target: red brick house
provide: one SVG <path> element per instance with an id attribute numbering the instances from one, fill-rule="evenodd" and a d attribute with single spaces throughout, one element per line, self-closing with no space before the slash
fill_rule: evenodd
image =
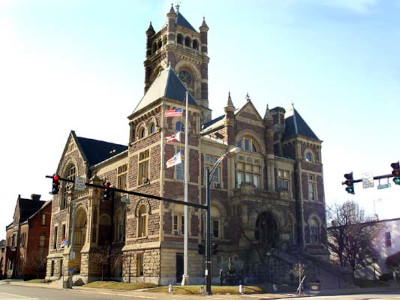
<path id="1" fill-rule="evenodd" d="M 13 222 L 6 227 L 6 244 L 2 256 L 1 273 L 10 278 L 24 278 L 43 277 L 45 272 L 45 264 L 48 251 L 52 201 L 41 201 L 40 198 L 42 196 L 33 194 L 30 199 L 21 198 L 21 196 L 18 196 L 14 214 Z"/>

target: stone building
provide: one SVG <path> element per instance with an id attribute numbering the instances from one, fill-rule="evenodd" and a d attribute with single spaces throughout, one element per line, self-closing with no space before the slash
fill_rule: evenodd
<path id="1" fill-rule="evenodd" d="M 145 87 L 143 97 L 129 116 L 129 140 L 127 146 L 79 137 L 73 131 L 69 136 L 56 172 L 64 178 L 84 177 L 87 182 L 101 184 L 105 179 L 117 188 L 181 200 L 184 193 L 183 160 L 189 159 L 188 200 L 194 203 L 205 203 L 205 170 L 212 167 L 218 158 L 234 147 L 241 147 L 241 152 L 226 158 L 213 174 L 211 185 L 212 211 L 212 239 L 218 246 L 218 254 L 213 256 L 213 279 L 217 279 L 219 269 L 224 267 L 229 257 L 236 261 L 246 280 L 261 280 L 267 272 L 272 280 L 286 282 L 292 280 L 287 269 L 301 258 L 312 257 L 316 276 L 330 268 L 322 263 L 329 255 L 324 244 L 326 237 L 326 225 L 321 142 L 294 107 L 286 112 L 282 107 L 267 108 L 261 117 L 248 96 L 243 105 L 236 107 L 229 93 L 224 101 L 224 115 L 212 119 L 208 95 L 208 69 L 207 38 L 209 28 L 204 19 L 198 31 L 178 11 L 171 7 L 164 27 L 156 33 L 151 24 L 146 32 Z M 71 185 L 63 184 L 60 193 L 53 198 L 51 240 L 47 266 L 47 278 L 57 278 L 70 266 L 74 267 L 76 274 L 85 282 L 99 278 L 99 268 L 93 258 L 102 246 L 110 245 L 122 255 L 111 267 L 111 277 L 125 281 L 144 281 L 166 284 L 180 282 L 183 271 L 184 206 L 116 193 L 111 201 L 102 201 L 102 189 L 88 188 L 84 191 L 75 191 Z M 203 282 L 204 258 L 198 252 L 198 245 L 205 242 L 205 214 L 202 210 L 190 208 L 188 224 L 189 240 L 189 274 L 191 283 Z M 189 91 L 188 128 L 184 128 L 184 117 L 165 118 L 166 110 L 182 108 L 185 116 L 185 92 Z M 167 142 L 165 138 L 176 132 L 185 130 L 189 132 L 189 157 L 184 157 L 184 138 L 179 142 Z M 170 168 L 165 163 L 178 152 L 182 153 L 182 163 Z M 75 234 L 72 247 L 60 248 L 62 239 L 71 240 L 72 226 Z"/>
<path id="2" fill-rule="evenodd" d="M 52 201 L 40 201 L 41 195 L 32 194 L 31 199 L 26 199 L 19 196 L 17 200 L 13 218 L 13 222 L 6 227 L 6 239 L 4 247 L 2 250 L 1 269 L 1 274 L 10 278 L 22 278 L 26 279 L 39 277 L 42 278 L 45 276 L 46 264 L 46 258 L 48 251 Z"/>

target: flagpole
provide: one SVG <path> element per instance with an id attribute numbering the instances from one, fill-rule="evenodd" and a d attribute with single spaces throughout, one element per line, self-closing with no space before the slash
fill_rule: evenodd
<path id="1" fill-rule="evenodd" d="M 186 103 L 185 126 L 185 150 L 184 155 L 185 153 L 184 166 L 184 201 L 188 203 L 188 180 L 189 158 L 188 135 L 188 128 L 189 130 L 188 121 L 189 112 L 188 109 L 188 91 L 186 91 Z M 188 236 L 189 232 L 188 221 L 189 216 L 188 211 L 188 207 L 186 204 L 184 207 L 184 272 L 182 281 L 182 285 L 185 285 L 189 284 L 188 263 Z"/>

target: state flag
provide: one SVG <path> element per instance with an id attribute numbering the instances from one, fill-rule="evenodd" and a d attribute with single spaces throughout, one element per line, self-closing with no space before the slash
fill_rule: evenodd
<path id="1" fill-rule="evenodd" d="M 176 153 L 173 157 L 169 159 L 166 163 L 167 168 L 169 168 L 179 164 L 182 162 L 181 157 L 181 155 L 179 151 L 178 153 Z"/>
<path id="2" fill-rule="evenodd" d="M 182 108 L 176 108 L 178 109 L 166 110 L 165 113 L 165 117 L 181 117 L 182 115 Z"/>
<path id="3" fill-rule="evenodd" d="M 166 142 L 173 142 L 178 141 L 179 143 L 181 139 L 180 136 L 181 132 L 179 132 L 181 131 L 177 132 L 169 136 L 165 137 Z"/>

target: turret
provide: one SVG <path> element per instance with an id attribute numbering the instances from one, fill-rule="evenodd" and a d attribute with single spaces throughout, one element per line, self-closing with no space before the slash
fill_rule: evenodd
<path id="1" fill-rule="evenodd" d="M 235 145 L 235 134 L 234 130 L 235 118 L 234 112 L 235 110 L 231 97 L 230 92 L 229 91 L 227 102 L 224 108 L 225 114 L 225 120 L 226 136 L 226 140 L 228 145 Z"/>

